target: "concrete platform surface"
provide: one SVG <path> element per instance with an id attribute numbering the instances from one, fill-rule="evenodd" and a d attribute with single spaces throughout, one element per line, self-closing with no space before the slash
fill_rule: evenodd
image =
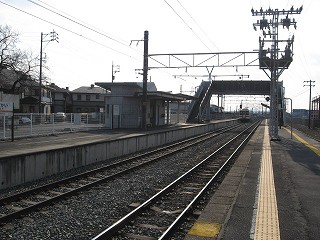
<path id="1" fill-rule="evenodd" d="M 145 130 L 137 129 L 118 129 L 114 130 L 102 129 L 96 131 L 78 132 L 21 139 L 16 140 L 12 142 L 6 141 L 0 143 L 0 189 L 4 189 L 40 179 L 49 176 L 103 161 L 106 163 L 111 163 L 119 157 L 157 147 L 194 136 L 236 124 L 238 119 L 224 119 L 202 124 L 181 124 L 169 125 Z"/>
<path id="2" fill-rule="evenodd" d="M 270 141 L 269 135 L 265 136 L 265 128 L 269 127 L 265 121 L 258 129 L 210 201 L 186 237 L 187 240 L 230 239 L 240 240 L 245 239 L 320 239 L 320 156 L 320 143 L 293 128 L 293 139 L 291 139 L 290 129 L 283 128 L 279 129 L 279 135 L 280 141 Z"/>
<path id="3" fill-rule="evenodd" d="M 78 146 L 88 144 L 92 144 L 100 142 L 110 141 L 116 139 L 127 138 L 132 136 L 136 136 L 150 134 L 154 132 L 168 131 L 169 129 L 180 128 L 187 128 L 193 126 L 190 124 L 182 124 L 167 125 L 160 128 L 154 128 L 146 130 L 136 129 L 103 129 L 87 131 L 69 133 L 53 135 L 37 136 L 22 138 L 15 139 L 14 141 L 8 140 L 4 141 L 0 141 L 0 158 L 8 157 L 23 154 L 28 154 L 56 149 Z"/>
<path id="4" fill-rule="evenodd" d="M 16 155 L 32 153 L 49 150 L 69 147 L 83 145 L 91 143 L 95 143 L 101 141 L 106 141 L 132 135 L 145 134 L 144 131 L 131 130 L 123 131 L 116 130 L 100 129 L 102 130 L 69 133 L 56 135 L 41 136 L 19 139 L 14 140 L 13 142 L 9 141 L 0 141 L 0 158 L 14 156 Z"/>

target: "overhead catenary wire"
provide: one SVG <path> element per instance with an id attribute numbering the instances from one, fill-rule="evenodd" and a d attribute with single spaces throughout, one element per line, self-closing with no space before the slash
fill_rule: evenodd
<path id="1" fill-rule="evenodd" d="M 177 0 L 177 1 L 184 10 L 193 21 L 197 26 L 200 30 L 207 38 L 215 48 L 219 51 L 221 50 L 216 46 L 216 45 L 209 37 L 207 34 L 197 22 L 192 16 L 189 12 L 182 4 L 179 0 Z"/>
<path id="2" fill-rule="evenodd" d="M 166 0 L 163 1 L 172 9 L 172 10 L 183 22 L 193 33 L 202 43 L 211 53 L 211 50 L 206 44 L 193 29 L 179 14 Z"/>

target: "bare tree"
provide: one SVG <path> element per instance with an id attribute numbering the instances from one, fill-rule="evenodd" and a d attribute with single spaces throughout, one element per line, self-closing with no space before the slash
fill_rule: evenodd
<path id="1" fill-rule="evenodd" d="M 22 86 L 28 81 L 34 81 L 34 79 L 38 79 L 39 62 L 38 58 L 33 56 L 31 52 L 24 51 L 18 48 L 17 44 L 19 40 L 18 33 L 14 32 L 9 26 L 0 26 L 0 77 L 6 77 L 4 73 L 9 71 L 10 73 L 15 75 L 15 80 L 9 90 L 8 89 L 5 91 L 13 93 L 18 83 Z"/>
<path id="2" fill-rule="evenodd" d="M 0 59 L 0 72 L 4 69 L 11 69 L 13 66 L 14 57 L 13 57 L 15 49 L 16 49 L 16 44 L 18 41 L 18 34 L 12 31 L 10 27 L 8 26 L 0 26 L 0 48 L 1 52 Z"/>

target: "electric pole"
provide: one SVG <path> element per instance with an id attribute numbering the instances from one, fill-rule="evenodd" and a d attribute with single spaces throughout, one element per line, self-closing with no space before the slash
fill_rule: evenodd
<path id="1" fill-rule="evenodd" d="M 309 107 L 308 122 L 308 127 L 310 130 L 311 126 L 311 88 L 315 86 L 316 85 L 312 84 L 316 82 L 314 81 L 308 80 L 310 81 L 303 81 L 309 84 L 305 85 L 304 84 L 304 88 L 305 86 L 309 87 L 310 91 L 309 89 Z"/>
<path id="2" fill-rule="evenodd" d="M 57 41 L 58 43 L 58 35 L 53 29 L 53 31 L 47 34 L 45 34 L 41 32 L 41 36 L 40 53 L 40 63 L 39 80 L 39 107 L 38 105 L 39 111 L 37 112 L 42 113 L 42 109 L 41 105 L 42 101 L 42 60 L 43 42 Z M 50 35 L 50 39 L 44 39 L 49 35 Z"/>
<path id="3" fill-rule="evenodd" d="M 148 72 L 148 47 L 149 33 L 150 32 L 146 31 L 144 33 L 144 49 L 143 68 L 143 88 L 142 107 L 142 127 L 145 131 L 147 127 L 146 121 L 147 119 L 147 90 Z"/>
<path id="4" fill-rule="evenodd" d="M 296 14 L 300 14 L 303 8 L 302 7 L 295 9 L 292 6 L 290 10 L 285 10 L 271 9 L 263 10 L 262 7 L 259 11 L 257 10 L 251 9 L 252 16 L 261 16 L 260 20 L 253 24 L 254 29 L 257 30 L 257 26 L 262 32 L 262 37 L 259 37 L 259 66 L 267 75 L 271 79 L 270 90 L 270 113 L 271 117 L 270 128 L 270 134 L 271 140 L 279 140 L 278 133 L 278 98 L 277 83 L 280 76 L 284 70 L 288 68 L 292 61 L 292 55 L 294 37 L 286 40 L 280 40 L 279 37 L 278 27 L 281 26 L 288 29 L 293 25 L 295 29 L 297 23 L 293 17 L 293 19 L 289 18 L 289 15 Z M 281 16 L 286 16 L 283 18 L 279 19 Z M 284 49 L 280 49 L 282 47 L 285 45 Z M 270 74 L 266 71 L 269 70 Z"/>
<path id="5" fill-rule="evenodd" d="M 120 66 L 118 65 L 114 66 L 113 61 L 112 64 L 112 84 L 115 79 L 115 74 L 118 72 L 120 72 Z"/>
<path id="6" fill-rule="evenodd" d="M 147 127 L 147 92 L 148 72 L 149 68 L 148 63 L 148 56 L 149 58 L 148 51 L 149 32 L 144 30 L 144 39 L 142 40 L 131 40 L 130 46 L 132 43 L 133 42 L 137 42 L 137 44 L 142 41 L 144 42 L 144 46 L 143 63 L 143 74 L 142 72 L 143 78 L 143 85 L 142 104 L 142 115 L 141 128 L 146 131 Z"/>

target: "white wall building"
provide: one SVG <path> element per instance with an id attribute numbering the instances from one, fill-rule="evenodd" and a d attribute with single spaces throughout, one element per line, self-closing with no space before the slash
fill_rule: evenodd
<path id="1" fill-rule="evenodd" d="M 114 83 L 106 82 L 99 82 L 95 84 L 107 90 L 107 94 L 105 97 L 106 127 L 113 128 L 141 128 L 142 116 L 142 97 L 143 87 L 142 82 L 118 82 Z M 148 127 L 162 126 L 163 125 L 169 124 L 170 115 L 169 108 L 166 107 L 169 102 L 175 101 L 177 102 L 186 100 L 189 96 L 180 94 L 174 94 L 166 92 L 157 91 L 156 85 L 152 82 L 148 82 L 147 85 L 146 123 Z"/>

